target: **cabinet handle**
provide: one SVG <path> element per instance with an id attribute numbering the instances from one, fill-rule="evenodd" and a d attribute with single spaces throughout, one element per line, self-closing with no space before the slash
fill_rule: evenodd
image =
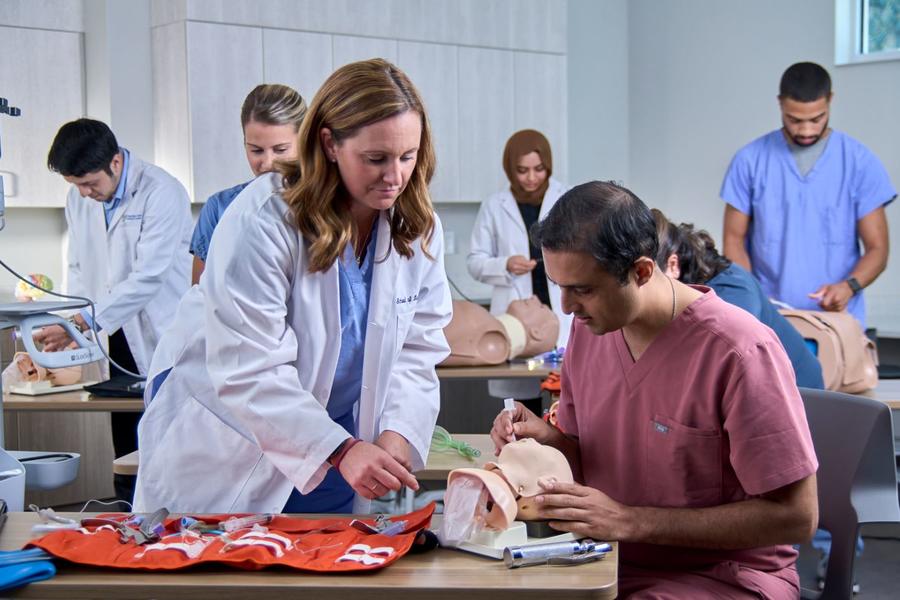
<path id="1" fill-rule="evenodd" d="M 7 171 L 0 170 L 0 175 L 3 179 L 4 195 L 8 198 L 17 197 L 17 178 L 15 173 Z"/>

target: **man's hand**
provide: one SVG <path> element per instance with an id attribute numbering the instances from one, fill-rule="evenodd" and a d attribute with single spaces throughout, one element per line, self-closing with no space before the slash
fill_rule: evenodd
<path id="1" fill-rule="evenodd" d="M 551 527 L 560 531 L 571 532 L 578 537 L 588 537 L 598 540 L 629 540 L 632 536 L 633 522 L 631 509 L 615 501 L 596 489 L 572 483 L 565 483 L 543 478 L 537 481 L 545 491 L 534 498 L 539 518 L 549 520 Z"/>
<path id="2" fill-rule="evenodd" d="M 417 491 L 419 487 L 417 481 L 414 476 L 387 452 L 378 445 L 365 442 L 358 442 L 346 454 L 340 464 L 339 470 L 341 474 L 354 491 L 366 498 L 373 499 L 383 496 L 389 491 L 398 491 L 405 486 Z"/>
<path id="3" fill-rule="evenodd" d="M 853 296 L 853 292 L 846 280 L 841 282 L 823 286 L 815 292 L 809 295 L 810 298 L 817 299 L 820 307 L 826 311 L 842 311 L 846 309 L 849 301 Z"/>
<path id="4" fill-rule="evenodd" d="M 514 275 L 522 275 L 531 272 L 536 267 L 537 263 L 535 260 L 519 255 L 515 255 L 508 258 L 506 265 L 507 271 Z"/>
<path id="5" fill-rule="evenodd" d="M 544 445 L 557 430 L 548 424 L 517 401 L 515 407 L 515 412 L 504 410 L 499 413 L 494 421 L 491 432 L 491 437 L 496 449 L 495 454 L 499 455 L 500 449 L 515 438 L 532 438 Z"/>
<path id="6" fill-rule="evenodd" d="M 380 434 L 375 444 L 384 450 L 408 471 L 411 471 L 412 467 L 410 448 L 409 443 L 405 437 L 395 431 L 387 430 Z"/>
<path id="7" fill-rule="evenodd" d="M 73 341 L 66 330 L 61 325 L 50 325 L 42 328 L 32 337 L 36 343 L 42 344 L 42 351 L 53 352 L 63 350 L 67 348 Z"/>

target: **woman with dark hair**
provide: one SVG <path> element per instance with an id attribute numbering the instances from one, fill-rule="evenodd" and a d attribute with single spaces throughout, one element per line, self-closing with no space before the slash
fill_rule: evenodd
<path id="1" fill-rule="evenodd" d="M 710 235 L 704 230 L 695 230 L 692 224 L 683 223 L 679 225 L 670 222 L 660 210 L 651 209 L 657 228 L 659 247 L 656 262 L 667 275 L 688 284 L 699 284 L 709 286 L 724 300 L 749 312 L 775 332 L 785 349 L 793 365 L 798 387 L 824 389 L 824 383 L 820 364 L 798 332 L 787 321 L 765 295 L 759 283 L 749 272 L 719 254 Z"/>
<path id="2" fill-rule="evenodd" d="M 471 236 L 470 252 L 467 258 L 468 270 L 473 279 L 492 286 L 490 313 L 496 316 L 504 314 L 512 301 L 527 299 L 534 296 L 554 311 L 560 322 L 557 346 L 565 346 L 571 325 L 571 316 L 564 313 L 561 306 L 559 288 L 547 278 L 539 248 L 529 241 L 528 232 L 533 224 L 546 216 L 567 187 L 552 177 L 553 167 L 551 147 L 545 136 L 536 130 L 526 129 L 514 133 L 506 143 L 503 156 L 503 167 L 510 186 L 492 195 L 481 205 Z M 514 397 L 520 399 L 534 399 L 530 405 L 539 413 L 539 385 L 533 381 L 503 381 L 489 381 L 490 394 L 496 397 Z"/>
<path id="3" fill-rule="evenodd" d="M 213 238 L 203 279 L 183 299 L 175 325 L 167 335 L 182 346 L 168 365 L 154 363 L 149 379 L 148 406 L 140 425 L 141 460 L 135 504 L 138 511 L 163 506 L 179 512 L 368 512 L 368 500 L 418 484 L 411 473 L 424 467 L 440 403 L 435 365 L 450 353 L 442 330 L 451 317 L 451 301 L 443 264 L 442 232 L 427 189 L 436 166 L 430 128 L 421 96 L 403 71 L 383 60 L 376 59 L 343 65 L 325 81 L 310 106 L 299 133 L 297 159 L 282 164 L 281 171 L 257 178 L 225 213 Z"/>

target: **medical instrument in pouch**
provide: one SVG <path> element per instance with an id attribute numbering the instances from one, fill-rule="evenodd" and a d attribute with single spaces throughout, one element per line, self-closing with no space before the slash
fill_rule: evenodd
<path id="1" fill-rule="evenodd" d="M 504 561 L 508 569 L 544 564 L 565 566 L 581 564 L 598 560 L 612 549 L 610 544 L 589 539 L 578 541 L 571 541 L 541 544 L 514 546 L 504 548 L 503 555 Z"/>
<path id="2" fill-rule="evenodd" d="M 272 513 L 252 515 L 242 517 L 233 517 L 218 523 L 220 529 L 228 533 L 243 529 L 249 528 L 256 524 L 265 525 L 271 522 L 274 517 Z"/>

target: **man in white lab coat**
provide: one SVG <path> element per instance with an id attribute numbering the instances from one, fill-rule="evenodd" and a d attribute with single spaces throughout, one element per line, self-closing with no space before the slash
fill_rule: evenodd
<path id="1" fill-rule="evenodd" d="M 68 194 L 65 212 L 69 236 L 68 257 L 68 293 L 90 297 L 95 303 L 94 319 L 86 308 L 74 317 L 75 324 L 85 331 L 89 326 L 108 335 L 110 357 L 124 369 L 145 375 L 156 344 L 173 319 L 178 302 L 190 285 L 190 258 L 188 247 L 192 225 L 189 198 L 185 189 L 176 179 L 158 167 L 144 162 L 120 146 L 110 128 L 100 121 L 84 118 L 62 125 L 48 153 L 48 167 L 73 185 Z M 114 451 L 117 457 L 137 449 L 136 429 L 140 415 L 136 413 L 112 413 Z M 44 344 L 44 350 L 62 350 L 71 340 L 60 326 L 46 328 L 36 339 Z M 117 480 L 117 496 L 130 501 L 134 486 Z M 122 371 L 110 364 L 110 373 L 113 377 Z"/>

